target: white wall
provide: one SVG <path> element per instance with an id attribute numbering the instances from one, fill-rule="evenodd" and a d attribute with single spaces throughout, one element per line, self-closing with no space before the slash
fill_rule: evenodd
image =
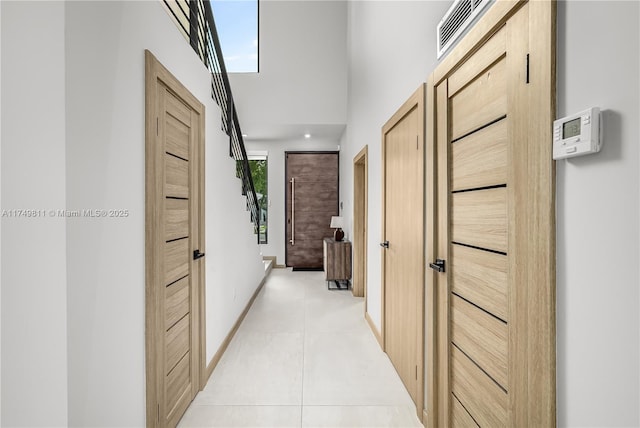
<path id="1" fill-rule="evenodd" d="M 284 1 L 270 0 L 260 2 L 260 45 L 260 73 L 231 74 L 231 82 L 242 127 L 252 136 L 252 128 L 266 124 L 345 124 L 346 118 L 347 48 L 346 43 L 346 1 Z"/>
<path id="2" fill-rule="evenodd" d="M 1 263 L 2 258 L 1 253 L 1 243 L 0 246 L 0 368 L 2 367 L 1 358 L 2 353 L 1 340 L 1 330 L 2 332 L 1 323 L 1 296 L 2 292 L 1 280 L 2 276 Z M 1 53 L 2 51 L 1 45 L 2 47 L 2 4 L 0 1 L 0 81 L 2 81 L 2 57 Z M 1 137 L 2 133 L 1 128 L 2 116 L 1 101 L 0 103 L 0 207 L 1 205 L 1 155 L 2 139 Z M 1 368 L 0 371 L 0 426 L 2 419 L 1 411 L 2 403 L 2 391 Z M 0 101 L 2 98 L 2 88 L 1 82 L 0 84 Z M 0 243 L 2 242 L 1 233 L 1 220 L 0 223 Z"/>
<path id="3" fill-rule="evenodd" d="M 315 0 L 293 1 L 268 0 L 260 2 L 259 27 L 260 73 L 237 73 L 230 76 L 237 109 L 243 131 L 250 136 L 246 143 L 249 150 L 269 151 L 268 170 L 268 181 L 269 191 L 268 244 L 260 245 L 264 256 L 277 256 L 277 264 L 285 264 L 284 150 L 337 150 L 339 136 L 346 122 L 347 112 L 347 1 L 319 1 Z M 301 140 L 305 132 L 312 132 L 312 140 Z"/>
<path id="4" fill-rule="evenodd" d="M 285 265 L 285 155 L 285 151 L 337 151 L 339 146 L 337 141 L 310 139 L 312 140 L 299 140 L 279 142 L 266 142 L 254 141 L 246 143 L 248 151 L 255 151 L 268 152 L 268 188 L 270 204 L 268 210 L 268 244 L 261 245 L 261 249 L 264 256 L 276 256 L 278 265 Z M 340 200 L 342 201 L 346 198 L 340 192 Z M 342 152 L 340 156 L 342 163 Z"/>
<path id="5" fill-rule="evenodd" d="M 145 425 L 144 280 L 144 155 L 144 48 L 149 49 L 206 107 L 207 249 L 207 302 L 219 301 L 227 306 L 221 314 L 218 306 L 207 308 L 207 345 L 215 346 L 224 337 L 262 278 L 264 272 L 256 243 L 241 204 L 240 188 L 232 171 L 234 162 L 228 157 L 227 139 L 219 134 L 220 122 L 218 108 L 211 99 L 209 74 L 171 21 L 159 2 L 112 1 L 108 2 L 66 2 L 67 130 L 67 208 L 130 209 L 130 216 L 123 219 L 75 219 L 69 221 L 67 234 L 69 327 L 69 424 L 73 426 L 141 426 Z M 219 189 L 235 188 L 235 196 Z M 217 231 L 221 238 L 213 243 L 211 237 Z M 220 252 L 219 245 L 227 245 L 228 251 Z M 221 223 L 227 229 L 223 234 L 219 230 Z M 212 355 L 216 349 L 207 349 L 207 354 Z"/>
<path id="6" fill-rule="evenodd" d="M 558 115 L 565 115 L 596 104 L 605 110 L 605 147 L 599 155 L 559 162 L 557 166 L 557 305 L 558 358 L 557 362 L 558 422 L 560 426 L 639 426 L 639 309 L 639 213 L 638 92 L 638 22 L 638 2 L 573 1 L 558 4 Z M 380 327 L 380 261 L 378 243 L 380 239 L 380 133 L 383 124 L 436 66 L 435 27 L 451 2 L 358 1 L 349 3 L 349 86 L 347 131 L 342 141 L 341 190 L 347 224 L 351 226 L 352 200 L 352 158 L 364 145 L 369 144 L 369 195 L 368 310 L 375 324 Z"/>
<path id="7" fill-rule="evenodd" d="M 210 110 L 208 114 L 207 133 L 213 141 L 208 141 L 206 153 L 206 231 L 206 283 L 207 321 L 206 328 L 207 350 L 207 361 L 210 362 L 263 278 L 265 273 L 257 237 L 254 233 L 254 226 L 250 219 L 250 214 L 246 209 L 246 199 L 241 193 L 241 181 L 235 177 L 235 163 L 228 155 L 228 137 L 220 128 L 219 109 L 215 106 L 207 106 Z"/>
<path id="8" fill-rule="evenodd" d="M 67 426 L 67 352 L 65 219 L 48 215 L 48 210 L 65 208 L 65 121 L 64 4 L 60 2 L 2 2 L 2 89 L 1 180 L 2 210 L 25 209 L 45 210 L 45 216 L 35 218 L 17 217 L 2 217 L 2 400 L 2 426 Z"/>
<path id="9" fill-rule="evenodd" d="M 558 118 L 594 106 L 603 108 L 604 144 L 601 154 L 557 162 L 557 336 L 558 422 L 560 426 L 639 426 L 639 343 L 639 239 L 639 164 L 638 136 L 640 132 L 639 85 L 639 2 L 571 1 L 558 4 Z"/>
<path id="10" fill-rule="evenodd" d="M 381 127 L 403 103 L 425 80 L 436 64 L 435 27 L 451 3 L 443 1 L 349 1 L 348 27 L 349 53 L 348 104 L 348 123 L 341 156 L 341 194 L 345 202 L 343 214 L 347 225 L 346 233 L 351 234 L 353 205 L 353 158 L 365 145 L 369 146 L 368 154 L 369 170 L 368 228 L 367 309 L 375 325 L 380 329 L 381 321 L 380 266 L 381 217 Z"/>

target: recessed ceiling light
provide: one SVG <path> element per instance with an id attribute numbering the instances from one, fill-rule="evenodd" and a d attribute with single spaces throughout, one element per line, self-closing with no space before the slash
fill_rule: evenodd
<path id="1" fill-rule="evenodd" d="M 307 133 L 305 135 L 304 133 L 304 137 L 305 139 L 309 139 L 311 138 L 311 134 Z"/>
<path id="2" fill-rule="evenodd" d="M 246 134 L 242 134 L 242 137 L 245 138 L 249 135 Z"/>

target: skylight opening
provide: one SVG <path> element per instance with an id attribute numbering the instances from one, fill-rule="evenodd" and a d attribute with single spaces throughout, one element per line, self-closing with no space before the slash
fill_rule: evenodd
<path id="1" fill-rule="evenodd" d="M 258 22 L 259 10 L 259 0 L 212 0 L 211 4 L 227 71 L 231 73 L 259 73 L 259 26 Z"/>

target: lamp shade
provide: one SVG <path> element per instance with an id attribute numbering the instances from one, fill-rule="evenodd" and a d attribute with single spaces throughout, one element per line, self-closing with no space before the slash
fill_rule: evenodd
<path id="1" fill-rule="evenodd" d="M 330 228 L 340 228 L 344 227 L 344 224 L 343 217 L 339 216 L 332 216 L 331 219 Z"/>

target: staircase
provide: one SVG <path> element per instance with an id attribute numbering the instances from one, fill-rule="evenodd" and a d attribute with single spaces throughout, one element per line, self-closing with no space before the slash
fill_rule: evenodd
<path id="1" fill-rule="evenodd" d="M 211 5 L 208 0 L 189 0 L 187 4 L 185 0 L 176 1 L 162 0 L 180 24 L 179 27 L 196 53 L 211 73 L 211 95 L 221 109 L 222 128 L 229 137 L 229 154 L 236 162 L 236 175 L 241 181 L 241 188 L 246 200 L 246 209 L 250 212 L 250 216 L 257 242 L 260 243 L 260 211 L 241 130 L 225 65 Z"/>

